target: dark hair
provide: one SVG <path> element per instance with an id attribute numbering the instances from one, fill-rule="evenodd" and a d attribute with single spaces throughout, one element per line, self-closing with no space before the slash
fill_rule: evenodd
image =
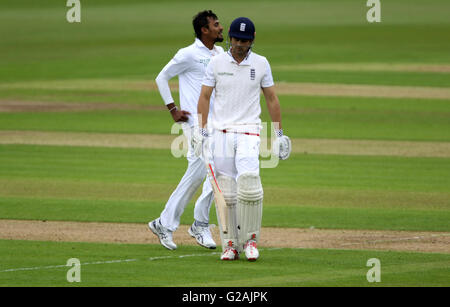
<path id="1" fill-rule="evenodd" d="M 197 38 L 201 39 L 201 28 L 204 27 L 208 28 L 209 20 L 208 22 L 208 17 L 210 17 L 216 20 L 218 19 L 216 15 L 210 10 L 204 10 L 206 11 L 199 12 L 193 19 L 193 25 L 195 33 Z"/>

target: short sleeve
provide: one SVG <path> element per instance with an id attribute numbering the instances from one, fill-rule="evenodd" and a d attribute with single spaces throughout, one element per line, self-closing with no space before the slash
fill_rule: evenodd
<path id="1" fill-rule="evenodd" d="M 266 68 L 265 69 L 265 73 L 261 81 L 261 87 L 264 88 L 270 87 L 274 85 L 274 83 L 270 65 L 266 58 L 265 61 Z"/>
<path id="2" fill-rule="evenodd" d="M 215 61 L 213 60 L 211 60 L 208 65 L 206 69 L 205 74 L 203 79 L 202 84 L 203 85 L 211 87 L 215 87 L 216 81 L 215 75 L 214 72 L 214 65 Z"/>

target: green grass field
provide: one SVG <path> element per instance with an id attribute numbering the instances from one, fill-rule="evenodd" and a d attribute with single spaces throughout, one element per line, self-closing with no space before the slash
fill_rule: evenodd
<path id="1" fill-rule="evenodd" d="M 218 258 L 218 254 L 188 246 L 181 247 L 176 254 L 153 246 L 137 245 L 117 245 L 106 244 L 0 241 L 0 247 L 9 249 L 4 258 L 13 267 L 26 268 L 30 270 L 4 272 L 0 267 L 0 285 L 22 285 L 34 280 L 43 286 L 70 285 L 66 280 L 67 267 L 65 261 L 75 255 L 82 261 L 81 281 L 80 285 L 87 286 L 194 286 L 206 286 L 210 287 L 225 286 L 233 287 L 238 286 L 254 287 L 259 286 L 355 286 L 368 285 L 366 278 L 366 263 L 369 258 L 378 257 L 383 264 L 382 286 L 440 286 L 448 283 L 448 255 L 436 255 L 409 253 L 325 250 L 291 249 L 264 249 L 265 257 L 259 261 L 250 265 L 246 262 L 222 263 Z M 42 255 L 43 259 L 35 259 L 36 254 Z M 191 255 L 181 259 L 178 255 Z M 116 263 L 99 263 L 111 261 Z M 295 258 L 299 261 L 288 261 Z M 214 274 L 210 273 L 214 267 Z"/>
<path id="2" fill-rule="evenodd" d="M 391 0 L 382 2 L 382 23 L 367 23 L 365 1 L 350 0 L 340 1 L 189 1 L 99 0 L 82 2 L 82 22 L 70 24 L 66 21 L 65 1 L 4 0 L 0 4 L 0 174 L 0 220 L 28 220 L 91 222 L 144 223 L 157 217 L 184 173 L 187 163 L 184 158 L 174 158 L 168 149 L 40 145 L 2 141 L 3 132 L 83 132 L 87 133 L 169 135 L 172 122 L 154 85 L 156 75 L 177 50 L 193 42 L 192 15 L 206 8 L 215 10 L 226 30 L 234 18 L 245 15 L 255 21 L 257 32 L 255 51 L 267 57 L 271 63 L 275 81 L 297 86 L 298 92 L 279 94 L 285 133 L 292 138 L 313 140 L 406 141 L 429 144 L 450 142 L 450 37 L 449 2 L 441 0 L 423 1 Z M 36 241 L 5 237 L 0 234 L 0 286 L 390 286 L 450 286 L 450 252 L 435 252 L 391 250 L 282 248 L 262 247 L 261 258 L 255 264 L 242 260 L 226 264 L 219 260 L 220 250 L 209 251 L 195 245 L 182 245 L 175 251 L 169 251 L 157 244 L 136 244 Z M 439 156 L 369 155 L 333 154 L 294 153 L 275 168 L 261 169 L 265 195 L 263 227 L 272 227 L 340 230 L 450 232 L 450 152 Z M 67 283 L 65 262 L 70 258 L 79 258 L 82 264 L 81 283 Z M 366 261 L 371 258 L 381 259 L 381 283 L 368 283 Z M 330 92 L 302 93 L 303 87 L 336 85 Z M 193 222 L 193 198 L 180 223 L 187 225 Z M 342 95 L 338 90 L 350 85 L 356 85 L 351 96 Z M 360 94 L 357 86 L 366 86 L 374 95 Z M 269 116 L 262 98 L 262 119 L 269 122 Z M 397 92 L 415 93 L 414 98 L 397 96 Z M 211 208 L 211 222 L 216 223 L 215 210 Z M 386 90 L 383 97 L 375 95 Z"/>

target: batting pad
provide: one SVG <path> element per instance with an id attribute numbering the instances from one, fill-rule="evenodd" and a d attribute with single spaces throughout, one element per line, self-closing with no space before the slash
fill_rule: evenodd
<path id="1" fill-rule="evenodd" d="M 228 245 L 229 245 L 230 240 L 235 248 L 239 247 L 238 241 L 237 218 L 237 212 L 236 208 L 237 198 L 237 185 L 235 179 L 227 176 L 221 176 L 217 177 L 218 184 L 223 194 L 225 201 L 227 205 L 226 212 L 226 220 L 228 232 L 225 235 L 222 230 L 222 225 L 220 225 L 220 219 L 218 215 L 217 217 L 218 220 L 223 252 Z"/>
<path id="2" fill-rule="evenodd" d="M 252 173 L 244 173 L 237 179 L 237 200 L 238 222 L 239 235 L 238 240 L 240 244 L 240 249 L 242 249 L 246 242 L 251 239 L 258 241 L 260 234 L 262 217 L 263 197 L 263 191 L 261 181 L 259 175 Z"/>

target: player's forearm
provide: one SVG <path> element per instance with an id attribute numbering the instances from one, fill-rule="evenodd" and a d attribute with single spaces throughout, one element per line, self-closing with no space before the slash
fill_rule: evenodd
<path id="1" fill-rule="evenodd" d="M 160 94 L 166 106 L 167 106 L 174 103 L 174 100 L 171 94 L 170 88 L 169 85 L 169 80 L 168 76 L 163 72 L 162 70 L 155 80 Z"/>
<path id="2" fill-rule="evenodd" d="M 199 127 L 201 128 L 205 128 L 207 124 L 207 122 L 209 111 L 209 99 L 201 95 L 199 99 L 197 112 L 199 116 L 198 115 Z"/>
<path id="3" fill-rule="evenodd" d="M 278 98 L 277 99 L 277 96 L 270 98 L 267 104 L 268 106 L 268 111 L 270 115 L 271 119 L 274 124 L 278 124 L 278 129 L 282 129 L 281 118 L 281 110 Z"/>
<path id="4" fill-rule="evenodd" d="M 265 88 L 262 88 L 263 92 L 266 102 L 268 109 L 268 111 L 271 117 L 272 121 L 276 126 L 275 128 L 278 129 L 282 129 L 281 118 L 281 110 L 279 100 L 277 95 L 276 94 L 273 86 Z"/>
<path id="5" fill-rule="evenodd" d="M 213 91 L 213 87 L 211 87 L 203 85 L 201 91 L 198 102 L 197 109 L 199 125 L 200 128 L 206 128 L 209 111 L 210 103 L 210 99 Z"/>

